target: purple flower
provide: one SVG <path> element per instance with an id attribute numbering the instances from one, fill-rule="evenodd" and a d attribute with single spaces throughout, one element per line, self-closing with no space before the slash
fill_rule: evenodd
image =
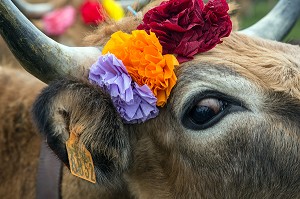
<path id="1" fill-rule="evenodd" d="M 157 116 L 159 111 L 156 105 L 157 98 L 153 94 L 149 87 L 146 85 L 140 86 L 134 82 L 133 82 L 121 60 L 117 59 L 113 54 L 108 53 L 108 54 L 101 56 L 96 63 L 92 65 L 90 69 L 89 80 L 98 84 L 102 88 L 106 90 L 111 96 L 111 98 L 118 112 L 119 112 L 125 123 L 137 123 L 144 122 L 149 119 L 153 118 Z"/>
<path id="2" fill-rule="evenodd" d="M 132 80 L 127 71 L 121 60 L 117 59 L 113 54 L 107 54 L 103 56 L 100 56 L 97 62 L 93 64 L 91 68 L 90 67 L 89 79 L 96 83 L 101 87 L 105 89 L 112 97 L 118 97 L 122 101 L 129 103 L 133 103 L 133 92 L 131 86 L 131 82 Z"/>
<path id="3" fill-rule="evenodd" d="M 147 85 L 139 86 L 137 83 L 133 82 L 132 84 L 134 103 L 115 103 L 115 100 L 119 100 L 117 99 L 113 99 L 114 103 L 115 104 L 119 104 L 116 107 L 118 111 L 121 115 L 124 120 L 128 122 L 125 123 L 139 123 L 147 121 L 147 120 L 155 117 L 158 115 L 159 111 L 156 105 L 157 98 L 155 97 L 150 89 Z"/>

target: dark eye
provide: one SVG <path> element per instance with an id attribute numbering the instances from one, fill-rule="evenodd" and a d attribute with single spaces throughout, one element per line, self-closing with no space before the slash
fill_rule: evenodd
<path id="1" fill-rule="evenodd" d="M 187 104 L 191 104 L 193 106 L 188 106 L 185 111 L 182 118 L 182 122 L 185 127 L 194 130 L 202 130 L 210 127 L 214 125 L 218 122 L 225 116 L 230 113 L 238 111 L 242 111 L 246 109 L 241 105 L 242 103 L 236 100 L 222 94 L 216 93 L 218 94 L 214 94 L 208 93 L 210 94 L 201 94 L 207 97 L 201 98 L 198 100 L 194 100 Z"/>
<path id="2" fill-rule="evenodd" d="M 212 98 L 208 98 L 201 100 L 197 105 L 193 107 L 189 114 L 190 119 L 196 124 L 200 125 L 204 125 L 205 124 L 211 120 L 219 114 L 226 108 L 227 104 L 227 102 L 222 101 L 218 99 Z"/>

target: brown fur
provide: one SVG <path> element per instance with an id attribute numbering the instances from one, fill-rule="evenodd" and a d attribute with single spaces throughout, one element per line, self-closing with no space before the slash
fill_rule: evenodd
<path id="1" fill-rule="evenodd" d="M 180 65 L 176 70 L 178 81 L 165 107 L 160 109 L 160 116 L 140 125 L 123 125 L 112 106 L 108 96 L 97 88 L 84 81 L 63 80 L 50 85 L 38 99 L 46 104 L 35 105 L 35 120 L 41 133 L 50 138 L 61 137 L 56 144 L 64 144 L 68 136 L 70 127 L 80 124 L 86 127 L 81 136 L 82 140 L 93 155 L 103 157 L 94 161 L 98 163 L 107 158 L 113 172 L 113 178 L 100 170 L 97 173 L 99 185 L 94 185 L 71 175 L 68 169 L 64 168 L 62 186 L 62 198 L 236 198 L 300 198 L 300 175 L 299 166 L 300 104 L 299 85 L 300 47 L 249 37 L 233 32 L 230 37 L 211 51 L 199 55 L 192 61 Z M 0 198 L 34 198 L 35 179 L 40 138 L 29 119 L 29 108 L 44 85 L 22 71 L 4 68 L 0 68 L 0 152 L 1 171 Z M 203 91 L 208 92 L 215 91 L 231 97 L 226 99 L 230 102 L 237 101 L 236 106 L 242 107 L 238 112 L 231 112 L 209 128 L 193 131 L 183 120 L 184 112 L 194 103 L 204 97 Z M 48 119 L 53 126 L 45 131 L 42 125 Z M 43 118 L 36 116 L 48 108 Z M 61 159 L 66 159 L 59 152 L 55 151 Z M 101 94 L 100 98 L 95 98 L 92 94 Z M 67 114 L 61 114 L 61 110 L 65 110 Z"/>
<path id="2" fill-rule="evenodd" d="M 155 6 L 160 4 L 163 0 L 154 0 L 143 8 L 141 12 L 136 17 L 134 16 L 129 16 L 118 22 L 109 21 L 106 23 L 100 24 L 98 28 L 93 32 L 89 35 L 87 35 L 84 39 L 84 43 L 91 45 L 102 46 L 109 40 L 111 34 L 115 32 L 120 30 L 127 33 L 131 33 L 131 31 L 135 30 L 138 25 L 142 22 L 142 18 L 143 14 L 147 12 L 147 11 Z M 233 25 L 233 30 L 235 31 L 239 29 L 237 13 L 238 6 L 236 2 L 234 1 L 233 1 L 229 3 L 230 10 L 229 13 L 230 14 Z M 98 36 L 101 35 L 101 37 Z"/>
<path id="3" fill-rule="evenodd" d="M 36 176 L 40 142 L 40 138 L 33 127 L 30 117 L 30 108 L 37 93 L 44 85 L 42 83 L 23 71 L 0 67 L 0 101 L 1 105 L 0 112 L 0 133 L 0 156 L 1 162 L 0 166 L 1 172 L 0 177 L 1 181 L 0 192 L 0 198 L 33 198 L 35 187 L 35 176 Z"/>
<path id="4" fill-rule="evenodd" d="M 258 168 L 265 168 L 266 176 L 268 172 L 280 183 L 284 182 L 276 179 L 276 173 L 272 173 L 267 165 L 261 165 L 264 159 L 253 156 L 256 149 L 263 152 L 266 157 L 270 155 L 267 150 L 272 150 L 279 155 L 268 157 L 277 159 L 278 167 L 283 163 L 286 167 L 299 164 L 297 159 L 288 159 L 292 156 L 297 157 L 298 151 L 293 148 L 297 146 L 299 130 L 297 122 L 299 117 L 299 97 L 295 92 L 297 84 L 285 84 L 286 73 L 281 72 L 287 68 L 291 67 L 298 72 L 300 64 L 296 57 L 299 47 L 258 39 L 254 39 L 233 33 L 230 38 L 225 39 L 223 43 L 211 51 L 197 56 L 195 60 L 182 65 L 177 69 L 178 83 L 173 91 L 167 107 L 161 110 L 159 117 L 141 125 L 128 126 L 126 127 L 131 133 L 132 160 L 130 166 L 123 175 L 127 185 L 119 184 L 123 190 L 129 189 L 132 195 L 141 198 L 198 198 L 221 197 L 226 193 L 229 198 L 260 197 L 272 197 L 276 194 L 284 196 L 288 193 L 295 197 L 299 196 L 293 186 L 289 185 L 280 185 L 276 190 L 261 179 L 269 177 L 256 176 L 258 181 L 251 177 L 260 174 Z M 241 89 L 245 91 L 237 98 L 243 98 L 244 104 L 253 111 L 253 116 L 245 114 L 242 118 L 251 126 L 236 123 L 218 137 L 209 139 L 200 132 L 196 134 L 184 129 L 179 122 L 183 103 L 187 100 L 186 95 L 193 90 L 191 79 L 195 82 L 205 76 L 219 73 L 228 78 L 234 77 L 243 85 L 240 89 L 235 83 L 224 90 L 228 89 L 237 90 Z M 107 190 L 76 178 L 65 169 L 63 181 L 63 196 L 75 197 L 89 194 L 90 198 L 102 195 L 101 188 L 107 194 Z M 30 89 L 31 98 L 26 101 L 22 100 L 24 107 L 29 107 L 34 97 L 33 90 L 37 91 L 44 85 L 34 80 L 26 80 L 28 85 L 33 81 L 37 89 L 25 85 L 21 78 L 28 75 L 21 73 L 18 79 L 7 78 L 15 82 L 10 84 L 18 93 L 9 92 L 5 90 L 2 96 L 9 97 L 7 93 L 11 95 L 24 94 L 29 92 L 19 88 Z M 25 155 L 24 162 L 29 157 L 32 165 L 32 158 L 38 156 L 37 152 L 29 155 L 23 152 L 26 147 L 38 147 L 38 136 L 23 129 L 24 135 L 23 140 L 34 139 L 36 144 L 32 145 L 33 141 L 25 141 L 21 151 L 9 153 L 9 157 Z M 9 164 L 16 166 L 13 173 L 7 172 L 5 179 L 12 179 L 16 182 L 1 182 L 16 184 L 21 183 L 22 171 L 16 170 L 22 161 L 18 158 L 14 163 L 11 158 Z M 257 159 L 257 163 L 247 163 L 250 173 L 239 174 L 234 170 L 232 158 L 236 157 L 237 169 L 244 169 L 245 160 L 247 156 Z M 66 100 L 73 113 L 81 99 L 81 92 L 74 102 Z M 92 140 L 103 140 L 95 139 L 94 134 L 88 133 L 81 138 L 88 144 Z M 88 118 L 83 119 L 83 125 L 96 124 L 101 126 L 101 122 L 96 123 Z M 1 118 L 14 118 L 6 111 L 2 113 Z M 5 74 L 14 72 L 6 69 L 1 71 L 1 81 Z M 23 126 L 31 125 L 27 116 L 19 122 L 26 122 Z M 12 149 L 18 148 L 20 138 L 12 137 L 11 140 L 19 139 Z M 58 106 L 63 106 L 65 99 L 58 99 Z M 247 95 L 256 96 L 256 100 L 251 101 Z M 7 107 L 11 107 L 16 102 L 12 99 Z M 0 126 L 15 122 L 4 119 L 5 123 Z M 271 83 L 275 81 L 282 81 L 275 86 Z M 250 185 L 243 184 L 248 177 Z M 223 125 L 231 122 L 224 118 Z M 89 107 L 85 106 L 83 111 L 77 110 L 81 114 Z M 268 52 L 269 58 L 264 57 L 264 52 Z M 35 172 L 29 172 L 28 175 L 35 176 Z M 289 179 L 298 184 L 291 175 Z M 20 194 L 17 190 L 9 193 Z M 289 57 L 288 62 L 281 57 Z M 261 187 L 254 184 L 263 183 Z M 183 96 L 177 99 L 173 96 Z M 285 123 L 280 119 L 285 117 Z M 282 69 L 274 70 L 277 66 Z M 293 173 L 296 178 L 299 174 Z M 275 56 L 271 56 L 270 50 Z M 272 75 L 266 75 L 273 71 Z M 289 160 L 295 162 L 289 164 Z M 37 168 L 33 165 L 29 168 Z M 225 183 L 225 179 L 231 180 Z M 109 194 L 108 198 L 114 197 Z M 276 52 L 281 53 L 279 57 Z M 83 104 L 87 101 L 83 99 Z M 236 175 L 241 175 L 239 179 Z M 32 183 L 31 188 L 35 188 Z M 292 187 L 295 191 L 290 191 Z M 17 198 L 16 194 L 12 198 Z M 3 158 L 1 154 L 1 163 Z M 8 143 L 16 143 L 12 141 Z"/>
<path id="5" fill-rule="evenodd" d="M 130 142 L 129 166 L 123 164 L 123 174 L 119 176 L 120 182 L 98 180 L 107 177 L 105 173 L 97 173 L 98 183 L 112 191 L 110 185 L 127 189 L 132 197 L 143 198 L 284 198 L 298 198 L 300 193 L 298 189 L 300 172 L 298 167 L 300 163 L 299 150 L 300 145 L 299 140 L 300 97 L 294 92 L 297 88 L 297 81 L 292 84 L 286 84 L 286 79 L 291 77 L 281 71 L 293 68 L 298 74 L 300 63 L 296 58 L 299 47 L 260 39 L 255 39 L 234 33 L 212 51 L 198 55 L 195 60 L 183 64 L 177 68 L 178 81 L 166 107 L 162 108 L 158 117 L 143 124 L 124 126 L 118 122 L 114 124 L 106 125 L 108 118 L 98 117 L 90 111 L 98 113 L 106 112 L 112 114 L 115 110 L 110 110 L 111 106 L 103 104 L 102 99 L 108 97 L 100 91 L 102 97 L 86 99 L 87 95 L 79 89 L 75 89 L 76 85 L 91 89 L 91 93 L 99 90 L 83 82 L 59 82 L 45 90 L 39 100 L 44 101 L 50 95 L 57 99 L 43 105 L 35 105 L 35 117 L 46 118 L 53 124 L 55 128 L 41 128 L 44 124 L 44 119 L 35 121 L 40 127 L 40 131 L 51 138 L 54 133 L 66 138 L 55 143 L 64 143 L 68 136 L 65 125 L 71 126 L 84 124 L 85 129 L 80 137 L 88 148 L 93 145 L 92 154 L 97 155 L 101 154 L 107 157 L 116 149 L 118 154 L 124 150 L 106 145 L 108 140 L 107 133 L 116 125 L 129 132 Z M 208 129 L 200 130 L 190 130 L 182 120 L 184 110 L 192 104 L 191 99 L 201 97 L 200 91 L 208 86 L 209 90 L 215 90 L 240 101 L 238 106 L 243 108 L 239 112 L 230 114 Z M 70 120 L 62 126 L 55 117 L 56 110 L 63 108 L 68 112 L 68 118 L 80 118 Z M 100 105 L 96 112 L 91 105 L 91 100 Z M 121 137 L 123 130 L 110 135 L 114 137 Z M 117 156 L 112 161 L 123 161 L 124 156 Z M 40 111 L 49 110 L 45 115 L 41 117 Z M 127 140 L 127 135 L 122 140 L 112 139 L 117 142 Z M 57 89 L 57 85 L 61 85 L 65 89 Z M 102 150 L 103 144 L 107 146 L 106 151 Z M 272 85 L 275 80 L 279 82 L 276 86 Z M 60 91 L 56 95 L 51 90 Z M 85 103 L 84 110 L 79 107 Z M 69 90 L 68 94 L 62 93 Z M 105 130 L 97 130 L 105 127 Z"/>

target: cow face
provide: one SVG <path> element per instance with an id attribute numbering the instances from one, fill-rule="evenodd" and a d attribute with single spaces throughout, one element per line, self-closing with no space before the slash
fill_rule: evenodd
<path id="1" fill-rule="evenodd" d="M 297 81 L 300 63 L 299 57 L 300 47 L 248 37 L 238 34 L 234 34 L 220 45 L 210 52 L 202 54 L 192 61 L 180 65 L 177 70 L 178 81 L 166 106 L 160 110 L 159 116 L 142 124 L 124 125 L 106 93 L 95 86 L 79 81 L 62 80 L 48 86 L 38 99 L 34 107 L 34 114 L 39 128 L 46 136 L 50 146 L 68 166 L 65 145 L 71 126 L 81 125 L 86 128 L 80 136 L 83 142 L 91 152 L 96 166 L 97 181 L 101 184 L 107 186 L 126 183 L 133 194 L 139 197 L 205 197 L 253 197 L 298 196 L 300 173 L 296 166 L 300 164 L 299 153 L 299 133 L 300 99 Z"/>
<path id="2" fill-rule="evenodd" d="M 198 59 L 180 66 L 177 72 L 179 79 L 165 114 L 161 114 L 161 122 L 158 126 L 170 125 L 162 131 L 153 131 L 154 143 L 159 139 L 160 144 L 156 152 L 165 151 L 164 155 L 160 156 L 154 153 L 153 157 L 160 157 L 160 166 L 151 166 L 153 173 L 161 167 L 160 183 L 150 183 L 146 180 L 146 176 L 151 176 L 146 166 L 144 170 L 148 175 L 143 176 L 139 175 L 135 179 L 140 185 L 140 189 L 158 189 L 152 184 L 163 184 L 164 177 L 168 176 L 168 193 L 172 193 L 170 197 L 207 198 L 232 198 L 297 197 L 299 192 L 296 188 L 299 182 L 299 170 L 294 166 L 299 164 L 299 138 L 299 125 L 297 121 L 299 117 L 299 95 L 298 91 L 299 55 L 299 47 L 255 39 L 251 39 L 240 35 L 231 35 L 224 43 L 205 55 L 200 55 Z M 160 193 L 167 194 L 163 187 Z"/>
<path id="3" fill-rule="evenodd" d="M 299 47 L 245 36 L 239 33 L 234 33 L 211 51 L 198 55 L 191 61 L 182 64 L 176 68 L 177 82 L 166 105 L 160 109 L 159 116 L 141 124 L 124 124 L 116 110 L 108 94 L 103 90 L 80 78 L 99 54 L 99 49 L 91 47 L 85 48 L 69 48 L 53 42 L 39 33 L 23 18 L 15 18 L 12 12 L 11 1 L 0 2 L 1 34 L 7 41 L 16 55 L 27 69 L 47 83 L 56 78 L 62 79 L 50 83 L 37 99 L 33 108 L 33 118 L 39 130 L 45 137 L 50 147 L 65 164 L 69 166 L 65 145 L 73 129 L 81 129 L 77 133 L 79 140 L 92 155 L 98 184 L 107 187 L 127 187 L 132 195 L 141 198 L 224 198 L 298 197 L 299 177 L 298 170 L 299 158 L 298 127 L 299 103 Z M 42 44 L 36 46 L 29 42 L 25 43 L 24 37 L 29 41 L 37 39 Z M 256 25 L 242 32 L 251 35 L 257 28 Z M 286 19 L 299 11 L 283 16 L 286 25 L 294 22 Z M 271 38 L 282 38 L 287 31 L 283 31 Z M 291 0 L 292 5 L 299 5 L 299 0 Z M 7 34 L 10 29 L 16 30 L 14 34 Z M 265 31 L 260 31 L 259 36 L 265 36 Z M 267 17 L 269 23 L 275 18 Z M 66 74 L 75 76 L 67 79 Z M 270 27 L 268 22 L 263 27 Z M 281 0 L 278 8 L 283 4 Z M 271 27 L 269 32 L 274 33 Z M 29 59 L 34 54 L 34 59 Z"/>

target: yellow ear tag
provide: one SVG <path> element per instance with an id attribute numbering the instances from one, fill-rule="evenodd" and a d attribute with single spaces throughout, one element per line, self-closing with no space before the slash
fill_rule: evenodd
<path id="1" fill-rule="evenodd" d="M 94 167 L 92 157 L 90 153 L 85 147 L 83 144 L 79 143 L 78 129 L 79 130 L 81 130 L 81 128 L 76 128 L 76 127 L 71 130 L 70 134 L 70 138 L 67 140 L 66 145 L 68 156 L 70 167 L 71 173 L 76 176 L 96 184 L 96 179 Z"/>

